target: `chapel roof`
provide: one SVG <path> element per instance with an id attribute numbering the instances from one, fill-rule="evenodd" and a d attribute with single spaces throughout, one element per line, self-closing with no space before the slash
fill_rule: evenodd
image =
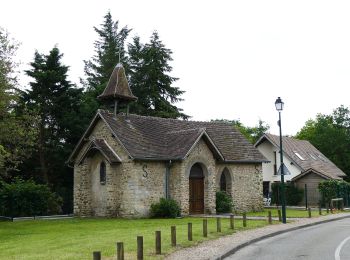
<path id="1" fill-rule="evenodd" d="M 114 69 L 111 75 L 108 83 L 102 94 L 97 97 L 100 99 L 116 99 L 129 101 L 133 101 L 137 100 L 137 97 L 133 95 L 133 94 L 129 86 L 127 78 L 125 74 L 125 70 L 122 64 L 118 63 Z"/>
<path id="2" fill-rule="evenodd" d="M 312 170 L 318 174 L 325 176 L 332 179 L 340 179 L 347 175 L 317 149 L 307 140 L 300 140 L 292 137 L 282 136 L 283 146 L 283 152 L 300 168 L 302 172 L 309 172 Z M 266 140 L 267 140 L 274 146 L 278 148 L 280 143 L 279 136 L 266 133 L 256 142 L 255 147 L 256 147 Z"/>
<path id="3" fill-rule="evenodd" d="M 267 162 L 266 158 L 251 144 L 247 140 L 236 128 L 229 124 L 220 122 L 206 122 L 188 121 L 155 117 L 142 116 L 131 114 L 126 117 L 123 113 L 116 116 L 109 112 L 104 110 L 98 110 L 95 121 L 100 118 L 107 124 L 116 140 L 123 146 L 132 159 L 141 160 L 184 160 L 200 139 L 204 140 L 216 159 L 223 162 L 238 163 L 256 163 Z M 80 144 L 77 145 L 71 156 L 69 161 L 73 161 L 79 148 Z M 89 129 L 84 135 L 89 136 Z M 93 124 L 89 126 L 93 128 Z"/>

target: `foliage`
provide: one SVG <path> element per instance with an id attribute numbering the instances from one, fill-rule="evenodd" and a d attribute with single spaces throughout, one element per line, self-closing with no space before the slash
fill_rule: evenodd
<path id="1" fill-rule="evenodd" d="M 169 199 L 161 198 L 159 202 L 157 203 L 153 203 L 151 206 L 151 210 L 150 210 L 152 218 L 153 217 L 168 218 L 172 218 L 179 217 L 180 215 L 180 207 L 176 201 L 172 199 Z"/>
<path id="2" fill-rule="evenodd" d="M 213 120 L 211 121 L 218 122 L 222 122 L 226 123 L 231 124 L 239 129 L 239 130 L 247 139 L 250 143 L 255 144 L 259 139 L 262 135 L 270 129 L 270 127 L 266 122 L 259 119 L 258 123 L 256 126 L 252 127 L 246 126 L 239 120 L 235 120 L 217 119 L 218 120 Z"/>
<path id="3" fill-rule="evenodd" d="M 37 146 L 37 151 L 22 165 L 21 170 L 40 182 L 48 183 L 56 191 L 63 191 L 62 187 L 66 187 L 65 191 L 72 188 L 73 182 L 72 173 L 72 169 L 68 168 L 65 163 L 74 146 L 78 141 L 83 131 L 82 117 L 80 111 L 82 96 L 82 89 L 76 88 L 67 78 L 68 67 L 62 64 L 61 60 L 63 56 L 56 46 L 46 55 L 35 52 L 34 60 L 31 64 L 31 69 L 26 71 L 27 75 L 31 77 L 30 88 L 22 94 L 22 103 L 31 110 L 36 112 L 38 119 L 37 127 L 38 135 L 36 140 Z M 72 198 L 71 196 L 66 199 L 71 204 Z"/>
<path id="4" fill-rule="evenodd" d="M 321 182 L 320 182 L 318 187 L 323 199 L 326 204 L 330 205 L 331 199 L 336 198 L 344 198 L 344 200 L 348 202 L 348 196 L 350 193 L 350 183 L 347 182 L 342 180 L 343 181 L 335 180 L 329 180 Z"/>
<path id="5" fill-rule="evenodd" d="M 109 11 L 104 17 L 104 21 L 99 28 L 94 27 L 95 32 L 97 33 L 99 38 L 94 43 L 95 54 L 90 60 L 84 61 L 84 70 L 86 77 L 82 82 L 86 90 L 84 97 L 84 113 L 86 116 L 87 120 L 91 120 L 96 111 L 99 107 L 101 105 L 96 98 L 101 94 L 106 86 L 114 68 L 118 63 L 122 62 L 126 70 L 126 74 L 128 74 L 128 68 L 126 60 L 125 42 L 131 30 L 126 26 L 119 30 L 119 21 L 113 21 L 111 13 Z M 88 121 L 84 122 L 87 126 Z"/>
<path id="6" fill-rule="evenodd" d="M 34 127 L 36 120 L 36 118 L 24 108 L 21 114 L 16 114 L 16 109 L 18 105 L 18 96 L 19 92 L 17 88 L 16 71 L 17 64 L 14 60 L 18 45 L 9 35 L 4 29 L 0 28 L 0 178 L 10 178 L 10 173 L 18 169 L 18 167 L 22 162 L 24 160 L 30 156 L 34 148 L 34 142 L 37 133 Z"/>
<path id="7" fill-rule="evenodd" d="M 220 192 L 216 192 L 216 212 L 219 213 L 231 213 L 233 208 L 233 202 L 231 197 L 224 191 L 218 191 Z"/>
<path id="8" fill-rule="evenodd" d="M 297 188 L 293 183 L 285 183 L 285 196 L 286 204 L 292 206 L 297 205 L 302 201 L 304 194 L 304 190 L 302 189 Z M 271 187 L 272 191 L 272 196 L 271 200 L 273 204 L 281 204 L 280 195 L 280 188 L 281 184 L 279 183 L 272 183 Z"/>
<path id="9" fill-rule="evenodd" d="M 4 216 L 18 217 L 25 216 L 44 215 L 51 214 L 55 214 L 60 212 L 61 200 L 57 195 L 51 192 L 48 186 L 44 185 L 36 184 L 33 180 L 25 181 L 16 178 L 13 183 L 9 183 L 1 182 L 0 187 L 0 214 Z"/>
<path id="10" fill-rule="evenodd" d="M 172 60 L 172 51 L 164 46 L 157 32 L 153 32 L 149 43 L 143 44 L 140 41 L 139 37 L 134 37 L 132 43 L 128 45 L 130 76 L 131 88 L 135 96 L 138 96 L 138 101 L 131 105 L 131 111 L 136 114 L 170 118 L 179 118 L 186 119 L 190 117 L 183 113 L 181 109 L 175 106 L 174 104 L 182 100 L 180 97 L 184 92 L 177 87 L 172 86 L 178 79 L 169 75 L 173 68 L 169 64 Z"/>
<path id="11" fill-rule="evenodd" d="M 332 114 L 328 115 L 320 114 L 317 115 L 316 119 L 307 121 L 304 127 L 298 132 L 296 137 L 299 139 L 304 139 L 309 141 L 322 153 L 348 175 L 350 174 L 350 110 L 342 105 L 334 110 Z"/>

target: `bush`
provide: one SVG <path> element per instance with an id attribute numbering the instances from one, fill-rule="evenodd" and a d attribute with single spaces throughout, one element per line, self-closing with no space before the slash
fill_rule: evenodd
<path id="1" fill-rule="evenodd" d="M 15 217 L 42 215 L 55 214 L 60 213 L 61 209 L 62 199 L 54 193 L 51 192 L 47 185 L 37 184 L 33 180 L 25 181 L 20 179 L 16 179 L 11 183 L 0 182 L 0 215 Z"/>
<path id="2" fill-rule="evenodd" d="M 304 194 L 304 190 L 302 189 L 297 188 L 293 183 L 285 183 L 285 194 L 286 204 L 292 206 L 297 205 L 302 201 Z M 280 183 L 273 183 L 271 187 L 272 189 L 272 199 L 271 197 L 272 204 L 281 204 L 281 202 L 279 196 Z"/>
<path id="3" fill-rule="evenodd" d="M 151 216 L 153 217 L 166 218 L 175 218 L 180 216 L 180 207 L 176 201 L 172 199 L 169 199 L 161 198 L 159 202 L 151 205 Z"/>
<path id="4" fill-rule="evenodd" d="M 326 180 L 328 181 L 324 181 L 320 182 L 318 188 L 322 196 L 322 201 L 320 202 L 324 205 L 330 205 L 331 199 L 336 198 L 342 198 L 344 199 L 344 203 L 349 204 L 350 185 L 348 182 L 341 180 L 342 181 L 336 180 Z"/>
<path id="5" fill-rule="evenodd" d="M 223 191 L 220 191 L 216 193 L 216 212 L 219 213 L 231 213 L 233 208 L 233 204 L 232 199 L 227 193 Z"/>

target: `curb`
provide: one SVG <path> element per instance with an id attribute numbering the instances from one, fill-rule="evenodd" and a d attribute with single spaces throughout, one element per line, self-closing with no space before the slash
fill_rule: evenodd
<path id="1" fill-rule="evenodd" d="M 350 213 L 349 215 L 336 218 L 329 219 L 323 220 L 317 222 L 305 224 L 299 226 L 293 227 L 283 230 L 278 231 L 256 238 L 252 239 L 233 248 L 228 251 L 222 255 L 218 257 L 214 257 L 213 259 L 217 260 L 221 260 L 227 257 L 232 255 L 239 250 L 247 246 L 265 239 L 269 238 L 285 233 L 293 231 L 300 229 L 317 225 L 333 221 L 341 220 L 346 218 L 350 218 Z"/>

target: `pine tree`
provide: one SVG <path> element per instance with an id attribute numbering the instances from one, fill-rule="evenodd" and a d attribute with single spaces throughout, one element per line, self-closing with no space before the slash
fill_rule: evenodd
<path id="1" fill-rule="evenodd" d="M 61 63 L 62 55 L 56 46 L 50 51 L 49 55 L 44 55 L 37 52 L 35 54 L 34 61 L 30 64 L 32 68 L 25 73 L 34 80 L 30 83 L 30 89 L 23 94 L 22 100 L 30 109 L 35 110 L 38 116 L 38 153 L 33 155 L 30 162 L 33 166 L 28 168 L 34 170 L 39 169 L 37 173 L 33 172 L 31 175 L 40 174 L 44 182 L 56 185 L 66 177 L 67 171 L 64 163 L 72 149 L 82 131 L 80 121 L 79 112 L 81 101 L 82 90 L 75 87 L 67 78 L 68 67 Z"/>
<path id="2" fill-rule="evenodd" d="M 173 70 L 169 63 L 172 59 L 172 51 L 166 47 L 159 38 L 158 32 L 154 32 L 150 38 L 150 42 L 144 45 L 140 43 L 140 39 L 136 36 L 133 40 L 133 43 L 129 44 L 128 49 L 129 55 L 130 77 L 131 88 L 134 94 L 138 99 L 137 103 L 132 105 L 131 110 L 133 113 L 160 117 L 173 118 L 181 118 L 186 119 L 190 117 L 182 112 L 182 109 L 178 108 L 174 104 L 182 100 L 180 96 L 185 92 L 172 85 L 179 79 L 168 75 Z"/>
<path id="3" fill-rule="evenodd" d="M 126 61 L 125 42 L 131 30 L 126 26 L 119 30 L 119 21 L 113 21 L 110 11 L 104 16 L 104 21 L 101 25 L 100 28 L 94 27 L 95 32 L 99 35 L 99 39 L 94 42 L 95 54 L 89 61 L 84 61 L 85 65 L 84 69 L 86 77 L 82 82 L 86 90 L 84 97 L 84 112 L 89 121 L 100 105 L 97 100 L 97 96 L 101 94 L 106 86 L 114 68 L 121 61 L 128 72 L 128 69 Z"/>

